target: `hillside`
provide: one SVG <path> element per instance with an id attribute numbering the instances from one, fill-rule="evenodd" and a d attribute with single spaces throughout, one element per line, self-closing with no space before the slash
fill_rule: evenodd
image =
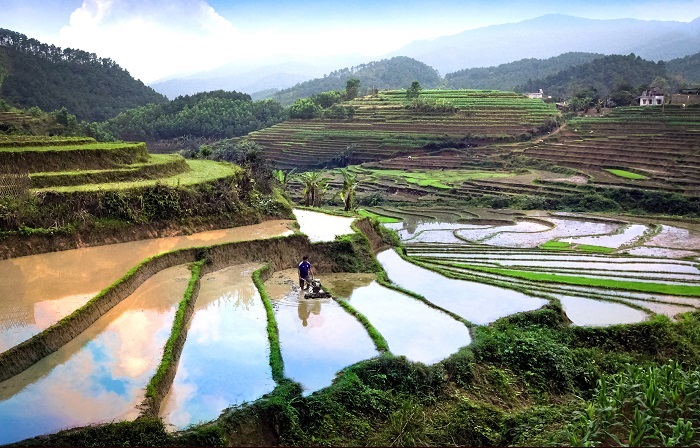
<path id="1" fill-rule="evenodd" d="M 434 67 L 441 73 L 448 73 L 467 68 L 493 66 L 527 58 L 549 58 L 568 52 L 589 52 L 607 54 L 626 54 L 635 53 L 643 58 L 656 61 L 680 58 L 697 52 L 700 47 L 700 17 L 688 23 L 652 20 L 646 21 L 630 19 L 601 20 L 587 19 L 562 15 L 546 15 L 521 22 L 480 28 L 428 41 L 416 41 L 390 54 L 410 57 Z"/>
<path id="2" fill-rule="evenodd" d="M 110 59 L 99 58 L 94 54 L 68 48 L 64 49 L 45 44 L 19 33 L 0 28 L 0 97 L 15 107 L 25 108 L 38 107 L 46 112 L 66 108 L 80 120 L 91 121 L 101 121 L 112 117 L 123 111 L 150 103 L 163 103 L 167 99 L 140 81 L 133 79 L 129 73 Z"/>
<path id="3" fill-rule="evenodd" d="M 522 84 L 524 79 L 538 79 L 553 75 L 565 69 L 587 63 L 605 55 L 592 53 L 576 53 L 572 52 L 546 59 L 530 58 L 496 66 L 465 69 L 446 74 L 445 81 L 448 88 L 455 89 L 473 89 L 514 90 L 518 84 Z"/>
<path id="4" fill-rule="evenodd" d="M 352 107 L 355 111 L 352 119 L 294 119 L 252 133 L 247 137 L 264 148 L 265 157 L 279 168 L 319 168 L 381 160 L 399 155 L 405 156 L 423 148 L 468 147 L 487 142 L 522 140 L 549 131 L 557 126 L 561 117 L 553 105 L 510 92 L 466 90 L 424 90 L 416 100 L 407 100 L 405 90 L 388 90 L 343 103 L 343 107 Z"/>
<path id="5" fill-rule="evenodd" d="M 378 89 L 396 89 L 409 87 L 413 81 L 417 81 L 425 88 L 436 88 L 441 81 L 439 74 L 432 68 L 422 63 L 407 57 L 395 57 L 334 71 L 323 77 L 304 82 L 290 88 L 282 90 L 272 95 L 272 98 L 284 105 L 292 104 L 296 99 L 308 97 L 323 92 L 333 90 L 343 90 L 349 78 L 354 78 L 360 80 L 361 92 L 365 93 L 370 89 L 374 87 Z"/>
<path id="6" fill-rule="evenodd" d="M 693 86 L 700 86 L 700 53 L 696 53 L 696 54 L 676 59 L 671 60 L 666 63 L 666 66 L 668 73 L 674 76 L 681 77 L 689 84 Z"/>
<path id="7" fill-rule="evenodd" d="M 285 119 L 288 115 L 278 102 L 267 100 L 253 102 L 249 95 L 237 92 L 212 91 L 191 95 L 181 96 L 171 101 L 160 104 L 150 104 L 126 111 L 98 125 L 102 132 L 118 139 L 152 141 L 156 140 L 188 137 L 221 139 L 244 135 L 255 130 L 273 125 Z"/>
<path id="8" fill-rule="evenodd" d="M 596 93 L 592 95 L 602 98 L 610 94 L 617 85 L 623 83 L 631 85 L 640 90 L 648 85 L 657 77 L 667 77 L 665 62 L 656 63 L 645 60 L 633 54 L 626 56 L 616 55 L 608 56 L 577 66 L 573 66 L 541 79 L 532 79 L 525 83 L 516 86 L 515 90 L 521 92 L 536 91 L 540 88 L 545 89 L 546 94 L 558 99 L 572 98 L 579 91 L 587 90 Z"/>

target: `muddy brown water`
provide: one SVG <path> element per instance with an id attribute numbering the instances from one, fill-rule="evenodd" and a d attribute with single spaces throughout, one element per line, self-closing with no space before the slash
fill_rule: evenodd
<path id="1" fill-rule="evenodd" d="M 169 336 L 175 313 L 187 287 L 191 274 L 187 266 L 177 266 L 162 271 L 148 279 L 132 295 L 125 299 L 72 341 L 23 372 L 0 384 L 0 445 L 72 427 L 135 418 L 139 413 L 137 407 L 143 400 L 146 386 L 160 362 L 164 345 Z"/>
<path id="2" fill-rule="evenodd" d="M 252 280 L 252 273 L 263 265 L 252 263 L 232 266 L 203 276 L 195 308 L 173 383 L 161 406 L 161 416 L 166 424 L 179 430 L 191 424 L 215 419 L 225 408 L 254 400 L 271 391 L 275 386 L 269 363 L 270 350 L 268 337 L 266 312 L 259 293 Z"/>
<path id="3" fill-rule="evenodd" d="M 273 220 L 254 225 L 203 232 L 192 235 L 145 240 L 35 255 L 0 261 L 0 336 L 0 353 L 49 327 L 81 306 L 101 290 L 120 278 L 130 269 L 146 258 L 170 250 L 228 242 L 267 238 L 293 233 L 289 228 L 291 220 Z"/>

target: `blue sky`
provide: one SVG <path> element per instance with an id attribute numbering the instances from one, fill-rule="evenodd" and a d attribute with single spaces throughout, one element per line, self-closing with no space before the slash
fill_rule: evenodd
<path id="1" fill-rule="evenodd" d="M 358 0 L 354 1 L 312 0 L 303 1 L 261 0 L 230 1 L 214 0 L 0 0 L 0 27 L 10 29 L 61 47 L 78 48 L 114 60 L 136 77 L 147 83 L 181 74 L 200 72 L 233 63 L 247 69 L 287 61 L 304 61 L 310 63 L 331 56 L 352 55 L 366 62 L 393 51 L 414 40 L 429 39 L 491 25 L 516 22 L 552 13 L 559 13 L 595 19 L 631 18 L 646 20 L 671 20 L 687 22 L 700 16 L 700 0 L 500 0 Z"/>

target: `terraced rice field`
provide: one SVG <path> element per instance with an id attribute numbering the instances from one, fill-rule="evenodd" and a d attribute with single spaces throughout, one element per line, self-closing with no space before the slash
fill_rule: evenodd
<path id="1" fill-rule="evenodd" d="M 178 367 L 168 395 L 164 397 L 159 413 L 174 430 L 216 418 L 224 408 L 254 400 L 272 389 L 283 377 L 299 382 L 307 395 L 331 384 L 342 368 L 386 350 L 420 363 L 434 364 L 472 342 L 471 329 L 514 313 L 537 309 L 557 299 L 575 325 L 604 325 L 639 322 L 656 313 L 671 316 L 700 307 L 700 272 L 698 268 L 700 230 L 691 226 L 642 224 L 625 220 L 566 214 L 526 213 L 506 210 L 480 210 L 383 208 L 372 211 L 402 217 L 402 222 L 384 224 L 398 231 L 406 247 L 406 258 L 390 249 L 376 255 L 393 285 L 380 284 L 372 274 L 318 272 L 324 286 L 334 292 L 334 299 L 306 299 L 299 287 L 295 268 L 277 270 L 261 287 L 254 278 L 262 264 L 237 257 L 236 263 L 202 276 Z M 138 417 L 148 379 L 153 376 L 179 301 L 197 274 L 180 265 L 160 271 L 74 341 L 18 375 L 0 383 L 0 426 L 14 429 L 0 434 L 0 444 L 72 426 Z M 351 231 L 348 218 L 330 217 L 296 209 L 301 232 L 311 235 L 319 244 Z M 48 401 L 39 417 L 22 412 L 46 396 L 63 397 L 58 388 L 86 407 L 68 409 Z M 693 254 L 682 259 L 670 255 L 634 256 L 629 253 L 636 248 L 676 250 L 686 242 L 685 250 Z M 580 251 L 589 238 L 612 237 L 591 242 L 609 245 L 613 252 L 609 255 Z M 358 312 L 377 332 L 387 346 L 383 347 L 348 307 Z M 114 251 L 104 261 L 93 255 L 88 264 L 110 270 Z M 5 350 L 19 343 L 11 324 L 5 333 Z M 126 270 L 121 264 L 117 273 L 100 274 L 96 284 L 106 284 Z M 74 288 L 65 294 L 76 297 L 83 282 L 67 282 L 62 286 Z M 276 373 L 272 360 L 277 352 L 283 361 L 283 372 Z M 280 341 L 275 345 L 265 328 L 272 324 Z M 542 249 L 551 243 L 564 243 L 566 250 Z M 10 270 L 21 266 L 8 259 L 3 266 Z M 57 263 L 57 268 L 76 269 L 76 264 Z M 5 315 L 2 322 L 20 322 Z M 56 258 L 55 253 L 36 257 Z M 87 363 L 92 369 L 79 369 Z"/>
<path id="2" fill-rule="evenodd" d="M 471 224 L 468 219 L 457 222 L 439 222 L 418 218 L 414 215 L 403 215 L 405 222 L 384 225 L 397 230 L 406 247 L 406 255 L 417 264 L 456 279 L 488 283 L 512 288 L 530 295 L 558 298 L 574 323 L 582 325 L 603 325 L 615 320 L 609 313 L 613 311 L 623 317 L 619 323 L 644 319 L 647 315 L 658 313 L 673 316 L 680 312 L 696 309 L 700 304 L 700 270 L 698 266 L 700 251 L 700 229 L 664 225 L 642 224 L 615 219 L 605 219 L 563 214 L 552 214 L 527 217 L 516 217 L 511 223 Z M 393 209 L 393 216 L 402 217 L 401 209 Z"/>
<path id="3" fill-rule="evenodd" d="M 637 107 L 617 108 L 603 117 L 591 118 L 578 118 L 570 120 L 562 132 L 541 142 L 529 145 L 525 152 L 528 157 L 543 159 L 559 164 L 578 168 L 592 176 L 595 183 L 600 185 L 621 184 L 649 189 L 678 192 L 695 196 L 700 194 L 700 107 L 665 106 L 664 108 L 649 108 Z M 617 170 L 612 173 L 607 170 Z"/>
<path id="4" fill-rule="evenodd" d="M 280 169 L 299 168 L 317 168 L 338 163 L 333 161 L 351 146 L 353 152 L 349 156 L 352 163 L 381 160 L 392 157 L 398 153 L 418 150 L 427 144 L 468 139 L 503 139 L 518 138 L 523 134 L 541 132 L 552 127 L 559 119 L 559 113 L 553 106 L 509 92 L 461 90 L 457 91 L 422 91 L 420 99 L 451 105 L 454 111 L 444 112 L 423 112 L 410 109 L 403 91 L 383 91 L 375 95 L 356 99 L 344 105 L 354 107 L 356 111 L 352 119 L 344 120 L 315 119 L 311 120 L 292 120 L 249 134 L 249 138 L 262 146 L 266 157 Z"/>

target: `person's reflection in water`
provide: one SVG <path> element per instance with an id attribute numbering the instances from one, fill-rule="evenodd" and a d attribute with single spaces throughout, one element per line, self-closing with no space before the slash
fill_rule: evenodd
<path id="1" fill-rule="evenodd" d="M 303 326 L 306 327 L 311 313 L 319 315 L 321 311 L 321 304 L 319 300 L 313 299 L 308 299 L 300 298 L 298 306 L 298 316 L 301 321 Z"/>

